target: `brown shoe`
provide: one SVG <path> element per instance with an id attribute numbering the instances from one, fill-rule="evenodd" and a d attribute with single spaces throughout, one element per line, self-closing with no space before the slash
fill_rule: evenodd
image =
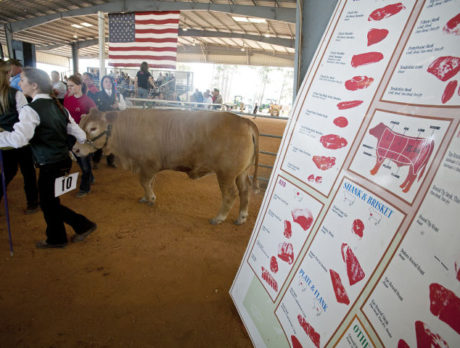
<path id="1" fill-rule="evenodd" d="M 97 226 L 94 222 L 93 224 L 89 229 L 84 232 L 80 234 L 76 234 L 73 236 L 72 236 L 71 240 L 73 243 L 76 242 L 80 242 L 84 240 L 85 240 L 85 238 L 97 229 Z"/>
<path id="2" fill-rule="evenodd" d="M 36 248 L 41 249 L 59 248 L 63 248 L 68 244 L 66 243 L 54 244 L 50 244 L 45 241 L 47 240 L 42 240 L 36 243 Z"/>

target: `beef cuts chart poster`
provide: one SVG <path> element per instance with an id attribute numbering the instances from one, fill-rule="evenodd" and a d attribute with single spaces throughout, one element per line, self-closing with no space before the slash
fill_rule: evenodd
<path id="1" fill-rule="evenodd" d="M 378 334 L 380 340 L 385 346 L 400 347 L 460 347 L 460 251 L 459 247 L 460 217 L 460 128 L 456 133 L 420 209 L 416 213 L 412 222 L 391 262 L 363 307 L 364 312 Z"/>
<path id="2" fill-rule="evenodd" d="M 315 73 L 315 78 L 310 87 L 299 115 L 281 169 L 327 196 L 331 189 L 339 173 L 345 158 L 360 126 L 381 79 L 393 54 L 414 4 L 414 1 L 402 1 L 392 11 L 399 12 L 392 17 L 379 12 L 371 16 L 377 2 L 373 1 L 349 1 L 343 11 L 325 52 L 322 62 Z"/>
<path id="3" fill-rule="evenodd" d="M 460 96 L 457 89 L 459 85 L 457 73 L 460 69 L 460 57 L 455 47 L 459 45 L 460 31 L 459 27 L 460 19 L 460 7 L 457 1 L 426 1 L 423 9 L 412 32 L 399 61 L 395 67 L 395 71 L 386 89 L 383 100 L 405 103 L 439 106 L 460 106 Z"/>
<path id="4" fill-rule="evenodd" d="M 291 269 L 294 262 L 297 258 L 322 207 L 322 204 L 283 177 L 279 176 L 269 205 L 266 209 L 264 221 L 257 234 L 257 238 L 248 259 L 248 263 L 257 275 L 273 301 L 277 296 L 282 285 Z"/>
<path id="5" fill-rule="evenodd" d="M 460 347 L 460 32 L 460 0 L 339 0 L 296 98 L 257 220 L 230 293 L 254 346 L 259 347 L 348 347 L 352 348 L 385 347 Z"/>
<path id="6" fill-rule="evenodd" d="M 287 337 L 294 335 L 302 341 L 312 343 L 321 348 L 328 341 L 362 291 L 399 228 L 404 216 L 401 212 L 374 193 L 367 190 L 348 179 L 344 179 L 319 230 L 295 274 L 289 287 L 281 301 L 276 314 Z"/>

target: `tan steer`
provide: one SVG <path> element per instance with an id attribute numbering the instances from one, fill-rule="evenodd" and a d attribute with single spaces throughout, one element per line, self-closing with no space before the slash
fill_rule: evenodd
<path id="1" fill-rule="evenodd" d="M 152 186 L 156 172 L 167 169 L 185 172 L 192 180 L 213 172 L 216 173 L 222 196 L 222 204 L 217 216 L 209 221 L 213 224 L 218 224 L 225 220 L 239 191 L 240 205 L 239 217 L 234 223 L 241 224 L 246 221 L 248 214 L 249 190 L 249 168 L 255 164 L 253 186 L 257 188 L 257 175 L 259 144 L 259 133 L 256 125 L 249 120 L 227 112 L 167 110 L 158 109 L 144 110 L 127 110 L 119 112 L 101 112 L 93 109 L 81 119 L 80 126 L 86 133 L 89 140 L 88 144 L 76 144 L 73 150 L 78 156 L 84 156 L 102 147 L 105 154 L 113 153 L 121 166 L 139 174 L 140 182 L 145 192 L 140 201 L 153 205 L 156 198 Z"/>

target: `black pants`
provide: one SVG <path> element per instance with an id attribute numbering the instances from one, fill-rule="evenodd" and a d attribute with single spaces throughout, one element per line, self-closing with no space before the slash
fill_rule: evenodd
<path id="1" fill-rule="evenodd" d="M 97 151 L 93 153 L 93 162 L 97 164 L 99 163 L 102 157 L 102 149 L 98 149 Z M 115 157 L 113 154 L 106 155 L 107 165 L 112 166 L 114 165 Z"/>
<path id="2" fill-rule="evenodd" d="M 89 156 L 77 157 L 77 161 L 79 165 L 82 172 L 81 180 L 80 185 L 80 191 L 88 192 L 90 191 L 91 183 L 94 179 L 92 172 L 91 165 L 91 155 L 87 155 Z"/>
<path id="3" fill-rule="evenodd" d="M 3 161 L 6 186 L 8 185 L 15 176 L 19 167 L 23 176 L 24 182 L 24 189 L 26 196 L 28 208 L 38 205 L 38 194 L 36 173 L 33 161 L 31 149 L 29 145 L 18 149 L 5 150 L 2 152 L 3 156 Z M 3 195 L 3 188 L 0 184 L 0 199 Z"/>
<path id="4" fill-rule="evenodd" d="M 61 244 L 67 242 L 67 238 L 64 223 L 69 224 L 77 234 L 85 233 L 94 224 L 84 216 L 60 204 L 60 199 L 56 197 L 54 187 L 55 183 L 55 179 L 64 175 L 68 174 L 71 166 L 71 160 L 69 158 L 57 163 L 40 166 L 40 170 L 38 182 L 38 186 L 40 199 L 40 205 L 47 225 L 46 232 L 47 238 L 46 242 L 49 244 Z"/>

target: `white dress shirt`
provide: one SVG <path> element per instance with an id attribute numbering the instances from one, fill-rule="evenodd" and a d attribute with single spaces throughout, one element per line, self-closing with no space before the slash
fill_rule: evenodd
<path id="1" fill-rule="evenodd" d="M 120 92 L 119 94 L 119 98 L 118 105 L 120 111 L 125 110 L 127 106 L 123 96 Z M 104 90 L 108 96 L 111 96 L 112 92 L 112 90 L 110 90 L 104 89 Z"/>
<path id="2" fill-rule="evenodd" d="M 36 128 L 40 123 L 40 119 L 38 113 L 28 105 L 24 105 L 19 111 L 19 122 L 15 123 L 12 132 L 0 132 L 0 148 L 9 147 L 20 148 L 28 144 L 30 140 L 33 136 Z M 80 144 L 86 142 L 86 134 L 75 122 L 68 112 L 69 122 L 67 125 L 67 133 L 74 136 Z M 37 94 L 33 99 L 33 101 L 40 99 L 52 99 L 48 94 Z M 16 93 L 16 101 L 18 101 L 18 96 Z"/>

